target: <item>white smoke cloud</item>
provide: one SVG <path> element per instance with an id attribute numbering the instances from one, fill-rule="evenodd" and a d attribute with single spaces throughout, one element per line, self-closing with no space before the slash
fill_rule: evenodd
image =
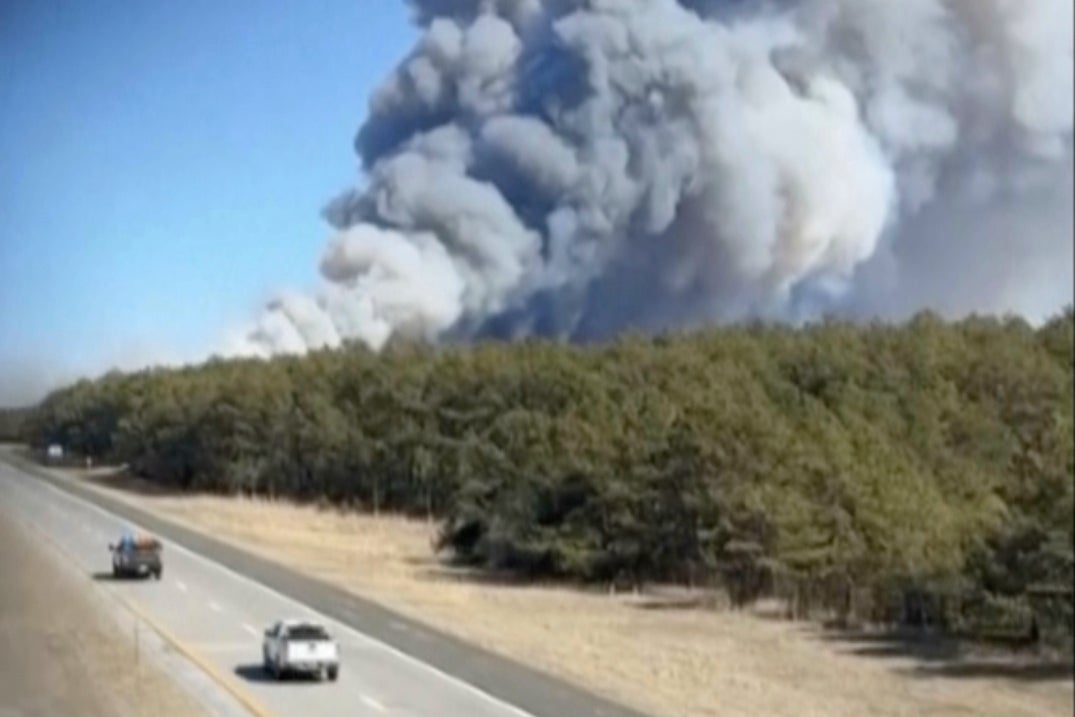
<path id="1" fill-rule="evenodd" d="M 927 305 L 956 315 L 976 310 L 1046 314 L 1071 297 L 1072 71 L 1072 2 L 1061 0 L 411 0 L 425 35 L 371 98 L 369 115 L 355 140 L 369 181 L 331 202 L 325 215 L 337 230 L 321 262 L 324 285 L 317 297 L 285 294 L 229 346 L 230 352 L 267 355 L 360 340 L 377 349 L 396 334 L 434 338 L 447 334 L 551 332 L 573 335 L 605 334 L 630 325 L 660 326 L 755 316 L 794 317 L 835 310 L 857 315 L 901 316 Z"/>

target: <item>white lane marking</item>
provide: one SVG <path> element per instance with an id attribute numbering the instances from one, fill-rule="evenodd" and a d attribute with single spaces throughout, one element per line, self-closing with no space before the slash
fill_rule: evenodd
<path id="1" fill-rule="evenodd" d="M 188 590 L 187 586 L 183 581 L 176 580 L 175 583 L 177 588 L 182 592 L 186 593 Z"/>
<path id="2" fill-rule="evenodd" d="M 319 618 L 339 625 L 343 630 L 356 636 L 361 640 L 377 647 L 403 661 L 437 676 L 446 682 L 468 693 L 518 717 L 532 717 L 536 716 L 498 698 L 434 666 L 408 654 L 351 626 L 317 611 L 289 596 L 194 551 L 173 540 L 165 542 L 174 549 L 203 564 L 221 572 L 243 583 L 253 586 L 283 602 L 314 614 Z M 116 521 L 130 525 L 135 529 L 151 532 L 133 521 L 121 517 L 90 501 L 85 500 L 54 485 L 46 480 L 35 480 L 36 484 L 44 487 L 68 502 L 88 508 L 112 521 Z M 58 481 L 67 481 L 65 477 L 57 476 Z"/>
<path id="3" fill-rule="evenodd" d="M 257 629 L 247 623 L 242 623 L 242 628 L 252 635 L 256 636 L 259 634 Z"/>
<path id="4" fill-rule="evenodd" d="M 212 611 L 217 612 L 222 612 L 222 608 L 219 604 L 214 601 L 208 601 L 207 605 Z"/>
<path id="5" fill-rule="evenodd" d="M 364 704 L 373 709 L 380 712 L 385 712 L 386 710 L 383 704 L 372 698 L 366 695 L 362 695 L 361 699 Z"/>

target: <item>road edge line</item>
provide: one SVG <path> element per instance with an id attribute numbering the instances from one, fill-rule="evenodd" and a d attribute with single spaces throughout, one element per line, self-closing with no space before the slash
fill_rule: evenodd
<path id="1" fill-rule="evenodd" d="M 254 717 L 277 717 L 277 715 L 264 706 L 255 698 L 233 682 L 160 623 L 132 600 L 113 589 L 101 587 L 109 593 L 138 620 L 144 623 L 163 640 L 223 689 Z M 43 531 L 34 527 L 35 532 L 67 561 L 77 566 L 78 562 L 72 553 Z"/>
<path id="2" fill-rule="evenodd" d="M 152 617 L 136 603 L 115 592 L 114 593 L 126 608 L 155 631 L 158 635 L 208 676 L 242 705 L 249 712 L 256 717 L 276 717 L 276 715 L 227 677 L 214 666 L 202 657 L 192 648 L 188 646 Z"/>
<path id="3" fill-rule="evenodd" d="M 534 713 L 526 710 L 470 682 L 401 649 L 380 638 L 370 635 L 349 624 L 344 620 L 330 615 L 274 588 L 215 560 L 186 547 L 181 542 L 169 539 L 172 549 L 180 551 L 192 558 L 253 586 L 314 615 L 319 619 L 332 621 L 361 640 L 374 646 L 422 670 L 429 672 L 478 698 L 518 717 L 539 717 Z M 63 470 L 40 465 L 17 453 L 7 452 L 8 464 L 22 470 L 41 481 L 43 486 L 62 495 L 69 500 L 83 503 L 91 509 L 109 517 L 140 528 L 138 521 L 119 515 L 72 490 L 67 489 L 66 485 L 73 484 L 91 492 L 99 490 L 92 486 L 78 484 L 78 478 Z M 169 517 L 156 514 L 151 510 L 127 502 L 122 498 L 109 496 L 105 496 L 135 510 L 142 510 L 157 520 L 185 527 Z M 0 444 L 0 460 L 4 459 L 4 452 Z M 240 546 L 231 545 L 238 550 L 245 550 Z M 186 528 L 200 534 L 198 529 Z"/>

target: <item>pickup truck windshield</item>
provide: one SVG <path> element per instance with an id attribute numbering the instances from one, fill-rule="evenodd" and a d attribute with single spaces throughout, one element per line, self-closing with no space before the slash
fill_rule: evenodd
<path id="1" fill-rule="evenodd" d="M 319 626 L 302 625 L 290 628 L 287 633 L 287 638 L 295 640 L 329 640 L 330 638 L 326 630 Z"/>

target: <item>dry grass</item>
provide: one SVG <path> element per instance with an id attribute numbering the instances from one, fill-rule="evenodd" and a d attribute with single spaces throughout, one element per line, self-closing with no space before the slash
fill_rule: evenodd
<path id="1" fill-rule="evenodd" d="M 106 693 L 112 707 L 125 715 L 163 717 L 207 717 L 205 710 L 164 671 L 144 657 L 139 660 L 135 636 L 131 634 L 118 634 L 110 623 L 99 620 L 95 622 L 81 622 L 77 628 L 67 632 L 68 636 L 77 635 L 72 655 L 82 666 L 92 666 L 95 688 Z M 71 714 L 85 714 L 81 706 L 79 711 Z M 132 670 L 132 662 L 137 667 Z"/>
<path id="2" fill-rule="evenodd" d="M 416 619 L 661 717 L 748 715 L 841 717 L 915 715 L 1070 715 L 1074 706 L 1070 681 L 1003 678 L 981 669 L 988 677 L 922 675 L 913 671 L 923 662 L 911 656 L 862 656 L 863 644 L 825 641 L 815 629 L 735 612 L 688 609 L 646 609 L 640 597 L 597 594 L 553 587 L 515 587 L 465 579 L 436 563 L 430 550 L 433 528 L 422 521 L 352 514 L 260 500 L 156 495 L 113 482 L 105 490 L 126 500 L 383 603 Z"/>

